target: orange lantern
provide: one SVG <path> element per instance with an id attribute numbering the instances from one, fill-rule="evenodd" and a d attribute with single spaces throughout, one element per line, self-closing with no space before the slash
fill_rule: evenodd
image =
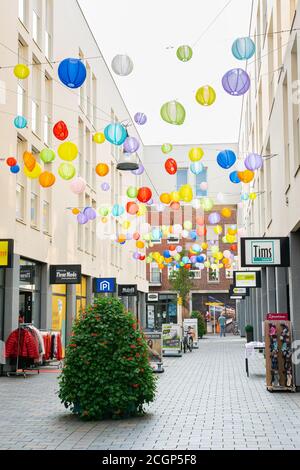
<path id="1" fill-rule="evenodd" d="M 136 243 L 136 247 L 140 249 L 142 249 L 146 246 L 145 245 L 143 241 L 137 241 Z"/>
<path id="2" fill-rule="evenodd" d="M 39 177 L 39 182 L 42 187 L 46 188 L 50 187 L 54 184 L 56 179 L 54 174 L 50 172 L 46 171 L 45 171 L 41 173 Z"/>
<path id="3" fill-rule="evenodd" d="M 225 207 L 225 209 L 224 207 L 221 211 L 221 215 L 225 218 L 230 218 L 232 213 L 230 209 Z"/>
<path id="4" fill-rule="evenodd" d="M 163 264 L 159 264 L 158 266 L 161 271 L 164 267 L 164 265 Z"/>
<path id="5" fill-rule="evenodd" d="M 126 241 L 126 236 L 124 234 L 120 234 L 117 241 L 120 243 L 122 243 Z"/>
<path id="6" fill-rule="evenodd" d="M 35 167 L 36 163 L 36 159 L 34 158 L 33 154 L 27 151 L 25 151 L 23 155 L 23 159 L 25 167 L 27 168 L 29 172 L 32 172 Z"/>
<path id="7" fill-rule="evenodd" d="M 176 246 L 174 245 L 170 245 L 169 247 L 169 251 L 175 251 L 176 250 Z"/>
<path id="8" fill-rule="evenodd" d="M 170 204 L 171 200 L 171 197 L 169 193 L 162 193 L 160 196 L 160 201 L 164 204 Z"/>
<path id="9" fill-rule="evenodd" d="M 238 172 L 238 176 L 241 181 L 246 184 L 250 183 L 254 178 L 255 175 L 253 171 L 249 170 L 244 170 L 246 171 Z"/>
<path id="10" fill-rule="evenodd" d="M 180 208 L 180 203 L 178 202 L 173 202 L 170 204 L 170 208 L 173 210 L 179 210 Z"/>
<path id="11" fill-rule="evenodd" d="M 74 215 L 78 215 L 80 212 L 81 211 L 77 208 L 73 208 L 72 210 L 72 214 Z"/>
<path id="12" fill-rule="evenodd" d="M 98 176 L 102 177 L 107 175 L 109 171 L 109 168 L 107 164 L 103 163 L 98 163 L 95 169 L 95 170 L 98 175 Z"/>
<path id="13" fill-rule="evenodd" d="M 207 231 L 205 227 L 203 226 L 199 226 L 196 230 L 197 235 L 200 237 L 202 237 L 206 235 Z"/>

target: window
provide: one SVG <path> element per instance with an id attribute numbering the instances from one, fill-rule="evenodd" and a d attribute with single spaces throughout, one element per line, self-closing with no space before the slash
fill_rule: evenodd
<path id="1" fill-rule="evenodd" d="M 150 272 L 150 283 L 155 284 L 161 284 L 161 273 L 157 263 L 151 263 Z"/>
<path id="2" fill-rule="evenodd" d="M 208 225 L 206 226 L 207 232 L 206 237 L 207 241 L 218 241 L 219 239 L 219 235 L 215 233 L 214 228 L 216 227 L 212 225 Z"/>
<path id="3" fill-rule="evenodd" d="M 152 242 L 154 244 L 160 244 L 161 242 L 161 237 L 158 237 L 161 233 L 160 227 L 158 226 L 154 227 L 152 227 L 152 237 L 153 235 Z"/>
<path id="4" fill-rule="evenodd" d="M 17 90 L 17 113 L 19 116 L 23 116 L 26 115 L 25 104 L 25 89 L 19 84 L 18 83 Z"/>
<path id="5" fill-rule="evenodd" d="M 18 183 L 16 186 L 16 218 L 20 220 L 24 221 L 25 215 L 25 203 L 24 190 L 24 186 Z"/>
<path id="6" fill-rule="evenodd" d="M 202 197 L 207 196 L 207 190 L 204 190 L 204 191 L 200 188 L 200 184 L 207 181 L 207 168 L 205 168 L 200 174 L 196 175 L 195 179 L 196 181 L 196 197 Z"/>
<path id="7" fill-rule="evenodd" d="M 93 123 L 96 128 L 97 126 L 97 80 L 95 76 L 93 74 L 92 80 L 93 98 Z"/>
<path id="8" fill-rule="evenodd" d="M 38 134 L 38 122 L 39 110 L 39 106 L 33 99 L 32 102 L 32 114 L 31 118 L 32 122 L 32 131 L 36 134 Z"/>
<path id="9" fill-rule="evenodd" d="M 177 176 L 177 181 L 176 186 L 177 184 L 177 191 L 183 185 L 187 184 L 188 180 L 188 169 L 186 168 L 181 168 L 183 169 L 178 169 L 176 176 Z"/>
<path id="10" fill-rule="evenodd" d="M 38 197 L 36 193 L 32 192 L 31 193 L 31 225 L 35 227 L 37 227 L 38 208 Z"/>
<path id="11" fill-rule="evenodd" d="M 77 224 L 77 246 L 79 250 L 82 250 L 83 248 L 83 229 L 84 229 L 83 225 L 79 224 Z"/>
<path id="12" fill-rule="evenodd" d="M 289 105 L 288 107 L 289 100 L 288 95 L 287 74 L 284 79 L 283 88 L 283 111 L 284 133 L 284 146 L 285 154 L 284 158 L 285 162 L 285 187 L 286 193 L 290 186 L 290 153 L 289 130 Z"/>
<path id="13" fill-rule="evenodd" d="M 90 184 L 90 163 L 91 153 L 90 149 L 91 143 L 91 134 L 88 128 L 86 128 L 86 137 L 85 156 L 85 178 L 87 183 Z"/>
<path id="14" fill-rule="evenodd" d="M 48 202 L 47 201 L 43 201 L 43 213 L 42 222 L 43 230 L 45 233 L 49 233 L 50 231 L 50 206 Z"/>
<path id="15" fill-rule="evenodd" d="M 38 44 L 39 44 L 39 32 L 40 20 L 38 15 L 34 9 L 33 12 L 33 16 L 32 21 L 33 19 L 32 26 L 32 33 L 34 41 Z"/>
<path id="16" fill-rule="evenodd" d="M 52 56 L 52 34 L 53 30 L 52 25 L 52 15 L 53 7 L 52 0 L 47 0 L 45 3 L 46 10 L 45 17 L 45 43 L 44 48 L 45 46 L 45 55 L 48 60 L 51 60 Z"/>
<path id="17" fill-rule="evenodd" d="M 18 3 L 18 16 L 21 21 L 25 26 L 26 22 L 26 0 L 19 0 Z"/>
<path id="18" fill-rule="evenodd" d="M 226 279 L 230 280 L 233 279 L 233 269 L 226 269 L 225 271 L 225 275 Z"/>
<path id="19" fill-rule="evenodd" d="M 85 250 L 88 254 L 90 247 L 90 232 L 89 227 L 87 224 L 85 227 Z"/>
<path id="20" fill-rule="evenodd" d="M 219 283 L 219 270 L 212 269 L 208 269 L 207 273 L 208 279 L 208 283 Z"/>
<path id="21" fill-rule="evenodd" d="M 50 118 L 48 116 L 44 116 L 44 142 L 48 147 L 50 144 Z"/>
<path id="22" fill-rule="evenodd" d="M 194 279 L 201 279 L 201 272 L 202 272 L 201 270 L 191 269 L 190 272 L 190 277 Z"/>

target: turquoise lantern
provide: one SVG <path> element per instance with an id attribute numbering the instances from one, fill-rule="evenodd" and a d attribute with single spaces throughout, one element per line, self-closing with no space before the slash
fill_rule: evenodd
<path id="1" fill-rule="evenodd" d="M 104 133 L 106 140 L 115 145 L 122 145 L 128 136 L 127 130 L 126 129 L 122 124 L 118 123 L 113 123 L 109 125 L 104 129 Z"/>
<path id="2" fill-rule="evenodd" d="M 235 40 L 232 46 L 232 52 L 235 58 L 239 60 L 247 60 L 251 58 L 255 54 L 256 48 L 254 41 L 249 37 L 243 37 Z"/>

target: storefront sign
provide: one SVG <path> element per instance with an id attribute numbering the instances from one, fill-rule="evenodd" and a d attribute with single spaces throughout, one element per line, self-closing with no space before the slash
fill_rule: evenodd
<path id="1" fill-rule="evenodd" d="M 237 296 L 235 295 L 242 296 L 249 296 L 250 294 L 249 288 L 245 287 L 236 287 L 232 285 L 231 284 L 229 291 L 229 295 L 232 296 Z"/>
<path id="2" fill-rule="evenodd" d="M 263 267 L 267 266 L 288 267 L 290 266 L 289 241 L 289 237 L 277 237 L 273 238 L 241 238 L 241 267 Z"/>
<path id="3" fill-rule="evenodd" d="M 234 287 L 241 287 L 256 288 L 260 288 L 261 286 L 261 275 L 260 271 L 234 271 Z"/>
<path id="4" fill-rule="evenodd" d="M 20 281 L 23 282 L 27 283 L 28 285 L 32 285 L 34 284 L 35 274 L 35 267 L 33 266 L 21 265 L 20 268 Z"/>
<path id="5" fill-rule="evenodd" d="M 287 321 L 289 320 L 289 316 L 288 313 L 268 313 L 266 317 L 267 320 L 276 321 Z"/>
<path id="6" fill-rule="evenodd" d="M 192 337 L 193 339 L 193 347 L 196 348 L 198 347 L 198 319 L 196 318 L 191 318 L 187 319 L 184 319 L 183 324 L 184 335 L 185 334 L 188 332 Z"/>
<path id="7" fill-rule="evenodd" d="M 159 294 L 157 293 L 148 293 L 147 296 L 147 301 L 149 302 L 153 302 L 153 301 L 157 302 L 159 299 Z"/>
<path id="8" fill-rule="evenodd" d="M 93 292 L 96 293 L 112 293 L 116 292 L 116 278 L 94 278 L 93 281 Z"/>
<path id="9" fill-rule="evenodd" d="M 118 296 L 122 297 L 123 296 L 137 296 L 137 285 L 118 285 Z"/>
<path id="10" fill-rule="evenodd" d="M 179 324 L 165 323 L 167 324 L 162 324 L 163 347 L 163 351 L 168 352 L 166 353 L 173 352 L 180 353 L 181 349 L 181 328 Z"/>
<path id="11" fill-rule="evenodd" d="M 232 300 L 243 300 L 244 298 L 243 296 L 235 295 L 231 295 L 230 298 Z"/>
<path id="12" fill-rule="evenodd" d="M 14 244 L 14 240 L 12 239 L 0 239 L 0 267 L 8 268 L 12 268 L 13 266 L 13 258 Z"/>
<path id="13" fill-rule="evenodd" d="M 50 284 L 81 284 L 81 265 L 50 265 Z"/>

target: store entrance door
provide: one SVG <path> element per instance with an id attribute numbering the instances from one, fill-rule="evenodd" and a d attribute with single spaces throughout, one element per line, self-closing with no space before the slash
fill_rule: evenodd
<path id="1" fill-rule="evenodd" d="M 19 296 L 19 318 L 21 323 L 31 323 L 32 321 L 32 292 L 20 291 Z"/>

